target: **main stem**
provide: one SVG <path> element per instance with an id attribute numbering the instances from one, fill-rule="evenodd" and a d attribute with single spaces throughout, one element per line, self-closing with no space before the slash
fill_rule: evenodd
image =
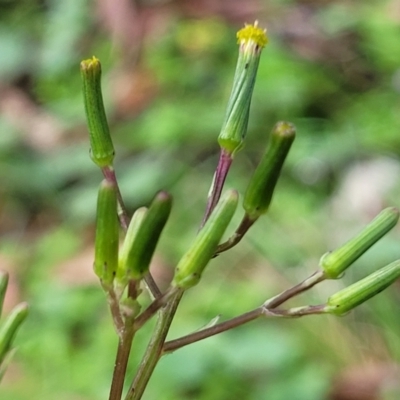
<path id="1" fill-rule="evenodd" d="M 133 339 L 134 337 L 134 331 L 132 327 L 124 332 L 123 333 L 123 337 L 119 339 L 118 347 L 114 369 L 112 382 L 110 391 L 109 400 L 121 400 L 126 372 L 128 362 Z"/>
<path id="2" fill-rule="evenodd" d="M 140 400 L 151 376 L 162 354 L 162 349 L 170 327 L 178 306 L 183 294 L 183 291 L 178 291 L 171 299 L 164 308 L 161 309 L 157 320 L 155 330 L 147 348 L 144 356 L 142 360 L 138 371 L 133 382 L 128 391 L 125 400 Z"/>

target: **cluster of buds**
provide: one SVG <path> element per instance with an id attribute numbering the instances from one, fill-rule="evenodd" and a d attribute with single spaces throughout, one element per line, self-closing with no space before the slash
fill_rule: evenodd
<path id="1" fill-rule="evenodd" d="M 397 224 L 399 217 L 399 210 L 392 207 L 384 210 L 373 220 L 356 236 L 339 248 L 323 255 L 320 261 L 320 267 L 323 274 L 326 279 L 340 279 L 344 274 L 346 269 L 350 267 L 355 261 Z M 400 259 L 376 271 L 368 276 L 336 293 L 329 298 L 325 312 L 342 315 L 379 293 L 396 281 L 400 274 Z"/>
<path id="2" fill-rule="evenodd" d="M 272 130 L 266 150 L 249 182 L 243 201 L 244 216 L 240 225 L 227 242 L 220 243 L 225 232 L 232 219 L 238 204 L 238 193 L 231 189 L 222 194 L 223 185 L 234 155 L 243 147 L 247 129 L 252 95 L 261 53 L 268 41 L 265 30 L 260 29 L 256 23 L 238 31 L 239 55 L 225 118 L 218 140 L 221 150 L 221 157 L 215 173 L 204 218 L 200 229 L 191 246 L 177 263 L 169 291 L 185 291 L 198 283 L 206 266 L 215 256 L 237 244 L 252 225 L 268 211 L 279 176 L 296 134 L 295 126 L 288 122 L 278 122 Z M 84 99 L 90 136 L 91 158 L 102 170 L 105 178 L 100 187 L 98 197 L 96 239 L 94 269 L 106 291 L 113 290 L 119 300 L 127 286 L 138 289 L 140 281 L 149 276 L 149 266 L 161 234 L 168 220 L 172 205 L 172 198 L 167 192 L 161 191 L 155 196 L 149 207 L 139 208 L 125 225 L 126 234 L 120 250 L 118 217 L 125 212 L 113 169 L 114 149 L 107 122 L 100 86 L 101 68 L 99 60 L 94 57 L 81 63 Z M 391 229 L 396 225 L 400 213 L 394 208 L 388 208 L 381 213 L 358 235 L 343 246 L 323 256 L 314 283 L 302 287 L 299 292 L 325 279 L 339 279 L 350 265 Z M 319 312 L 343 314 L 381 291 L 395 281 L 400 275 L 400 261 L 396 261 L 356 283 L 331 296 Z M 130 291 L 130 296 L 135 300 L 140 290 Z"/>

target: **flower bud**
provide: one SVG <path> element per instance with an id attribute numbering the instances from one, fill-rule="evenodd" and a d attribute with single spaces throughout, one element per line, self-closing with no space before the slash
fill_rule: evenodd
<path id="1" fill-rule="evenodd" d="M 320 266 L 324 272 L 325 276 L 329 279 L 336 279 L 341 277 L 344 271 L 374 244 L 396 225 L 399 218 L 399 210 L 393 207 L 385 209 L 374 219 L 355 237 L 338 249 L 325 254 L 320 261 Z"/>
<path id="2" fill-rule="evenodd" d="M 127 269 L 129 253 L 132 246 L 137 237 L 137 234 L 140 226 L 143 221 L 148 209 L 145 207 L 139 207 L 134 213 L 130 221 L 122 247 L 119 253 L 119 260 L 118 264 L 117 277 L 118 283 L 122 283 L 122 286 L 126 285 L 128 277 Z"/>
<path id="3" fill-rule="evenodd" d="M 228 225 L 231 220 L 236 209 L 238 198 L 237 191 L 231 190 L 226 192 L 214 209 L 209 218 L 198 234 L 188 251 L 183 255 L 176 268 L 172 285 L 182 289 L 187 289 L 195 285 L 199 282 L 202 273 L 208 263 L 214 255 L 218 245 Z"/>
<path id="4" fill-rule="evenodd" d="M 284 162 L 292 144 L 295 138 L 295 127 L 291 124 L 287 122 L 278 122 L 273 129 L 271 134 L 266 152 L 256 169 L 250 181 L 244 197 L 243 206 L 250 220 L 254 221 L 263 214 L 267 212 Z"/>
<path id="5" fill-rule="evenodd" d="M 118 275 L 121 275 L 121 279 L 124 279 L 122 275 L 125 270 L 127 279 L 132 279 L 139 280 L 148 272 L 151 260 L 160 236 L 169 217 L 172 205 L 172 198 L 166 191 L 161 191 L 154 198 L 149 208 L 144 215 L 137 217 L 140 219 L 135 223 L 139 224 L 135 233 L 136 227 L 130 227 L 131 232 L 126 245 L 124 243 L 124 248 L 122 256 L 120 259 Z"/>
<path id="6" fill-rule="evenodd" d="M 28 314 L 28 303 L 19 303 L 4 320 L 0 326 L 0 365 L 7 353 L 11 349 L 12 342 L 18 329 L 27 316 Z"/>
<path id="7" fill-rule="evenodd" d="M 115 153 L 113 143 L 110 134 L 104 107 L 101 89 L 101 66 L 100 61 L 94 57 L 93 58 L 82 61 L 80 65 L 83 85 L 83 92 L 85 109 L 90 137 L 91 150 L 90 153 L 93 162 L 100 167 L 112 166 Z"/>
<path id="8" fill-rule="evenodd" d="M 9 278 L 7 273 L 2 271 L 0 271 L 0 316 L 1 318 L 2 309 L 6 291 L 7 290 L 8 280 Z"/>
<path id="9" fill-rule="evenodd" d="M 376 271 L 365 278 L 343 289 L 328 298 L 326 309 L 326 312 L 338 315 L 342 315 L 346 313 L 379 293 L 396 281 L 400 276 L 400 260 L 398 260 Z"/>
<path id="10" fill-rule="evenodd" d="M 116 273 L 118 262 L 119 230 L 119 224 L 117 216 L 117 191 L 114 183 L 106 180 L 103 180 L 100 186 L 98 194 L 96 226 L 95 251 L 94 272 L 99 277 L 103 284 L 108 285 L 112 284 Z"/>
<path id="11" fill-rule="evenodd" d="M 249 115 L 250 104 L 262 49 L 266 45 L 268 41 L 265 30 L 260 29 L 255 21 L 254 25 L 247 25 L 237 33 L 239 48 L 239 53 L 231 95 L 228 104 L 224 122 L 218 140 L 221 147 L 229 154 L 234 155 L 242 146 L 247 130 Z"/>

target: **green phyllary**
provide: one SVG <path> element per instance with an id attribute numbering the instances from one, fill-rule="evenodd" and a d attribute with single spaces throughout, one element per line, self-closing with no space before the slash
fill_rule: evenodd
<path id="1" fill-rule="evenodd" d="M 90 143 L 91 147 L 90 154 L 94 163 L 100 167 L 112 167 L 115 151 L 111 137 L 104 107 L 101 86 L 101 66 L 100 62 L 95 56 L 90 59 L 84 60 L 80 64 L 83 87 L 83 93 L 85 109 L 90 138 Z"/>
<path id="2" fill-rule="evenodd" d="M 149 270 L 150 262 L 161 234 L 169 217 L 172 205 L 172 197 L 166 191 L 161 191 L 156 195 L 147 211 L 142 215 L 140 215 L 137 221 L 138 227 L 129 228 L 133 231 L 129 234 L 128 241 L 125 246 L 119 264 L 119 270 L 118 275 L 119 279 L 124 280 L 124 275 L 129 279 L 140 280 Z"/>
<path id="3" fill-rule="evenodd" d="M 196 237 L 189 249 L 183 256 L 177 265 L 173 281 L 173 286 L 183 289 L 187 289 L 195 285 L 199 282 L 201 275 L 208 263 L 212 258 L 223 235 L 236 210 L 238 199 L 238 193 L 233 190 L 229 190 L 223 195 L 207 221 Z"/>
<path id="4" fill-rule="evenodd" d="M 346 313 L 381 292 L 397 280 L 400 276 L 400 260 L 398 260 L 378 270 L 359 281 L 343 289 L 329 297 L 326 308 L 326 312 L 332 313 L 338 315 L 342 315 Z"/>
<path id="5" fill-rule="evenodd" d="M 269 40 L 266 35 L 266 30 L 259 28 L 257 22 L 253 25 L 247 25 L 237 33 L 239 48 L 239 53 L 232 90 L 228 104 L 224 122 L 218 140 L 220 147 L 232 156 L 242 147 L 247 130 L 251 100 L 259 63 L 261 52 Z"/>
<path id="6" fill-rule="evenodd" d="M 267 212 L 283 165 L 287 155 L 295 138 L 296 133 L 295 128 L 291 123 L 285 122 L 278 122 L 273 129 L 269 141 L 266 152 L 257 167 L 249 183 L 244 197 L 243 206 L 250 220 L 255 220 Z"/>
<path id="7" fill-rule="evenodd" d="M 335 279 L 340 278 L 346 269 L 374 244 L 380 239 L 397 224 L 399 217 L 399 209 L 392 207 L 385 209 L 380 213 L 356 236 L 339 248 L 331 252 L 325 254 L 320 261 L 320 266 L 324 272 L 325 276 L 330 279 Z"/>
<path id="8" fill-rule="evenodd" d="M 126 286 L 128 279 L 128 273 L 127 271 L 129 254 L 132 246 L 137 237 L 137 235 L 140 226 L 143 221 L 148 209 L 147 207 L 139 207 L 134 213 L 131 219 L 121 248 L 119 254 L 119 259 L 117 272 L 116 277 L 117 283 L 122 287 Z"/>
<path id="9" fill-rule="evenodd" d="M 27 316 L 29 308 L 27 303 L 20 303 L 11 310 L 11 311 L 3 321 L 0 326 L 0 364 L 10 349 L 12 344 L 12 342 L 18 329 Z"/>
<path id="10" fill-rule="evenodd" d="M 94 271 L 104 285 L 111 285 L 114 279 L 116 273 L 118 262 L 119 230 L 119 224 L 117 216 L 117 192 L 115 184 L 107 180 L 103 180 L 100 186 L 98 193 L 96 225 L 95 252 Z"/>

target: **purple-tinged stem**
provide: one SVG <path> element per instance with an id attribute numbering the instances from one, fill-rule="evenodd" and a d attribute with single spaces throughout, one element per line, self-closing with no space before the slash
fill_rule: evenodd
<path id="1" fill-rule="evenodd" d="M 208 219 L 220 198 L 225 181 L 226 178 L 233 160 L 232 155 L 225 150 L 221 148 L 220 156 L 213 180 L 209 195 L 207 200 L 207 204 L 206 209 L 200 228 L 201 229 L 204 225 Z"/>

